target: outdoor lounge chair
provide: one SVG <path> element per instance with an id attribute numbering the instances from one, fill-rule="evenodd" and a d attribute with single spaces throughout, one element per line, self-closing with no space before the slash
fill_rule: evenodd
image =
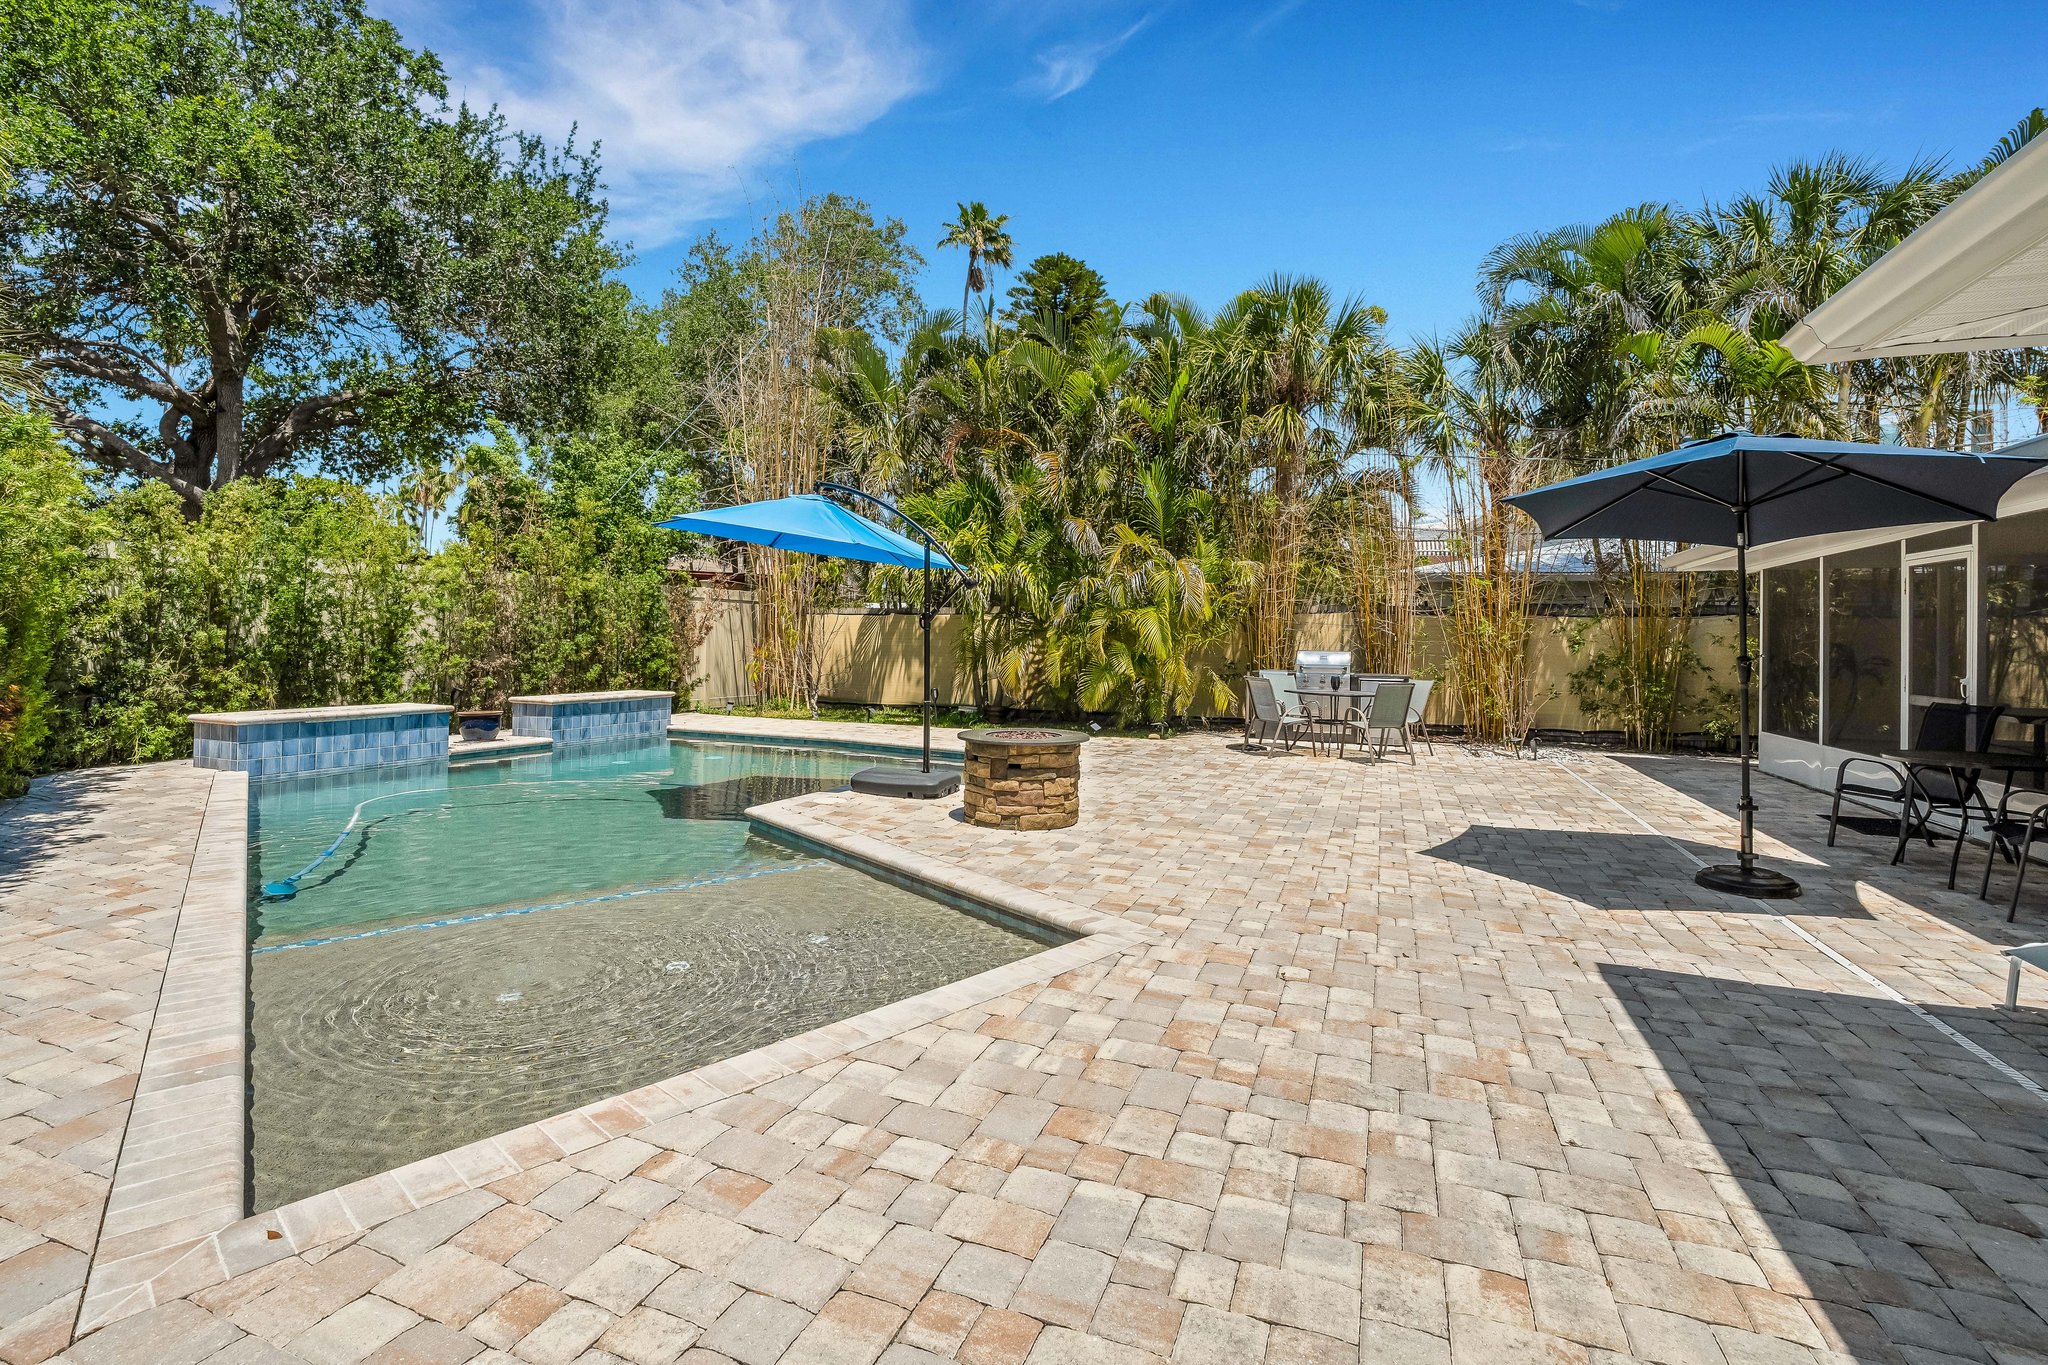
<path id="1" fill-rule="evenodd" d="M 2048 970 L 2048 943 L 2038 942 L 2004 948 L 2000 951 L 2008 957 L 2008 977 L 2005 1004 L 2007 1009 L 2017 1008 L 2022 966 L 2031 966 L 2037 969 Z"/>
<path id="2" fill-rule="evenodd" d="M 1284 703 L 1277 697 L 1272 684 L 1264 674 L 1254 674 L 1246 678 L 1246 745 L 1253 743 L 1255 730 L 1260 748 L 1277 735 L 1289 751 L 1295 743 L 1294 730 L 1307 727 L 1313 723 L 1313 718 L 1298 702 Z"/>
<path id="3" fill-rule="evenodd" d="M 1961 824 L 1952 858 L 1948 886 L 1953 889 L 1962 844 L 1973 812 L 1988 824 L 1994 819 L 1976 776 L 1919 770 L 1909 779 L 1899 766 L 1884 759 L 1860 757 L 1845 761 L 1838 768 L 1829 825 L 1828 846 L 1834 844 L 1844 796 L 1864 802 L 1899 805 L 1900 829 L 1905 832 L 1893 861 L 1902 861 L 1906 839 L 1914 832 L 1934 843 L 1930 823 L 1935 813 L 1951 813 Z M 2001 706 L 1978 706 L 1960 702 L 1937 702 L 1926 707 L 1913 748 L 1980 752 L 1987 748 L 1994 726 L 2005 709 Z M 1882 783 L 1876 774 L 1851 777 L 1851 769 L 1857 765 L 1876 770 L 1890 781 Z"/>
<path id="4" fill-rule="evenodd" d="M 1401 746 L 1413 765 L 1415 760 L 1408 732 L 1415 685 L 1410 682 L 1382 682 L 1367 700 L 1365 708 L 1353 707 L 1348 709 L 1340 734 L 1350 730 L 1360 733 L 1364 742 L 1372 743 L 1377 736 L 1376 756 L 1384 756 L 1390 734 L 1399 737 Z"/>

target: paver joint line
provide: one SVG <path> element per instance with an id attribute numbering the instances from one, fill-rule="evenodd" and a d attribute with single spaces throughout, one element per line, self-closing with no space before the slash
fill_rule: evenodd
<path id="1" fill-rule="evenodd" d="M 1780 920 L 1791 931 L 1840 966 L 1902 1006 L 1965 1051 L 2016 1084 L 2044 1104 L 2048 1104 L 2048 1089 L 1934 1016 L 1875 975 L 1867 971 L 1796 921 L 1787 911 L 1774 901 L 1743 897 Z M 1571 775 L 1625 815 L 1669 844 L 1677 853 L 1698 868 L 1707 866 L 1706 862 L 1572 768 L 1567 768 Z"/>

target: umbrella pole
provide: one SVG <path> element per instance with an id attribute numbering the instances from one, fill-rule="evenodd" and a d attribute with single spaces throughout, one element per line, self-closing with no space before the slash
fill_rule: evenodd
<path id="1" fill-rule="evenodd" d="M 921 705 L 922 735 L 922 755 L 921 772 L 931 773 L 931 634 L 933 619 L 930 579 L 931 565 L 931 545 L 927 539 L 924 548 L 924 564 L 922 572 L 922 600 L 921 613 L 922 641 Z"/>
<path id="2" fill-rule="evenodd" d="M 1754 898 L 1781 899 L 1799 896 L 1801 889 L 1796 880 L 1776 871 L 1755 866 L 1754 829 L 1755 804 L 1752 793 L 1753 747 L 1751 717 L 1754 665 L 1750 641 L 1750 602 L 1746 558 L 1750 519 L 1746 483 L 1746 457 L 1739 457 L 1736 553 L 1739 637 L 1737 662 L 1740 693 L 1739 711 L 1740 762 L 1739 841 L 1738 864 L 1703 867 L 1696 875 L 1696 883 L 1707 888 Z"/>
<path id="3" fill-rule="evenodd" d="M 1739 614 L 1742 639 L 1738 657 L 1741 693 L 1740 736 L 1741 754 L 1739 863 L 1745 877 L 1754 873 L 1754 803 L 1752 789 L 1751 757 L 1754 749 L 1751 721 L 1754 691 L 1754 665 L 1749 624 L 1751 609 L 1746 566 L 1746 548 L 1748 537 L 1748 513 L 1745 509 L 1740 515 L 1741 525 L 1737 546 L 1737 564 L 1739 591 Z"/>

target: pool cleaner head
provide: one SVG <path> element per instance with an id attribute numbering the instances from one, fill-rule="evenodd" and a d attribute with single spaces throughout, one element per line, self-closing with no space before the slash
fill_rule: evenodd
<path id="1" fill-rule="evenodd" d="M 264 883 L 261 889 L 264 896 L 273 899 L 289 899 L 295 896 L 298 891 L 294 879 Z"/>

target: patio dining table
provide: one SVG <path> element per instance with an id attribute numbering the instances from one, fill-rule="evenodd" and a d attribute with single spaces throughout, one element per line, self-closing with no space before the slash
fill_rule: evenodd
<path id="1" fill-rule="evenodd" d="M 1973 779 L 1985 771 L 2003 774 L 2004 785 L 2010 789 L 2014 775 L 2029 774 L 2038 777 L 2048 773 L 2048 757 L 2035 753 L 1941 749 L 1903 748 L 1883 753 L 1881 757 L 1901 765 L 1907 770 L 1909 781 L 1915 772 L 1939 770 L 1951 773 L 1959 780 Z M 1895 863 L 1902 859 L 1905 848 L 1917 826 L 1910 823 L 1902 811 L 1897 845 L 1893 859 Z M 1967 817 L 1959 837 L 1967 834 Z"/>
<path id="2" fill-rule="evenodd" d="M 1323 754 L 1325 745 L 1334 744 L 1341 750 L 1347 733 L 1343 727 L 1342 718 L 1347 707 L 1358 706 L 1374 695 L 1383 680 L 1376 680 L 1367 686 L 1356 688 L 1297 688 L 1296 694 L 1316 721 L 1309 727 L 1307 736 L 1315 753 Z M 1324 700 L 1328 705 L 1317 706 Z"/>

